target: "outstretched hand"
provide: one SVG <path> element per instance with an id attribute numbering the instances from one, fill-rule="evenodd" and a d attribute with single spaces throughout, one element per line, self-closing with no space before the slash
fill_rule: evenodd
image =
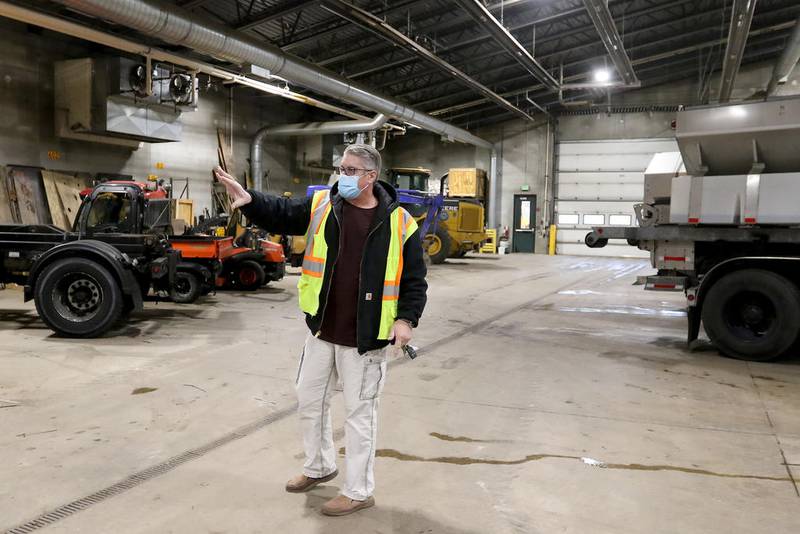
<path id="1" fill-rule="evenodd" d="M 249 192 L 244 189 L 241 184 L 219 166 L 214 168 L 214 173 L 216 177 L 225 187 L 228 194 L 232 201 L 231 206 L 232 209 L 236 209 L 248 204 L 252 201 L 252 197 Z"/>

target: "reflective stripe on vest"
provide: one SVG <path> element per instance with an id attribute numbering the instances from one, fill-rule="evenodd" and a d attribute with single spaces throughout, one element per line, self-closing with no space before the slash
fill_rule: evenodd
<path id="1" fill-rule="evenodd" d="M 397 207 L 390 216 L 391 224 L 391 236 L 387 259 L 382 299 L 380 324 L 379 325 L 378 339 L 386 340 L 390 338 L 392 327 L 396 319 L 403 267 L 403 248 L 406 241 L 417 229 L 417 223 L 406 210 Z"/>
<path id="2" fill-rule="evenodd" d="M 328 248 L 325 238 L 325 227 L 332 205 L 330 201 L 329 189 L 315 192 L 312 202 L 312 211 L 309 225 L 306 235 L 306 246 L 298 288 L 300 307 L 303 312 L 315 316 L 319 310 L 319 299 L 322 287 Z M 389 339 L 391 329 L 396 318 L 403 265 L 403 248 L 406 241 L 417 229 L 417 223 L 405 209 L 398 207 L 390 215 L 390 229 L 391 235 L 388 251 L 381 303 L 381 314 L 377 339 Z"/>
<path id="3" fill-rule="evenodd" d="M 306 246 L 302 266 L 302 273 L 298 285 L 299 302 L 301 310 L 313 316 L 317 313 L 319 306 L 319 295 L 321 291 L 328 247 L 324 237 L 327 218 L 331 208 L 329 189 L 315 192 L 312 202 L 312 209 L 309 226 L 306 233 Z"/>

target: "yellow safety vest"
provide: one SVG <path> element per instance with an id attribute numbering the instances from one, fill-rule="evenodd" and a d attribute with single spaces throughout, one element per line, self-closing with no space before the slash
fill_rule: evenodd
<path id="1" fill-rule="evenodd" d="M 329 190 L 316 191 L 313 198 L 310 221 L 306 235 L 306 247 L 302 267 L 302 273 L 298 283 L 299 303 L 302 311 L 312 316 L 316 315 L 319 309 L 319 299 L 322 288 L 328 249 L 328 245 L 325 239 L 325 227 L 332 207 Z M 398 207 L 390 214 L 391 237 L 388 249 L 382 296 L 381 316 L 378 335 L 378 339 L 389 339 L 391 329 L 396 318 L 400 291 L 400 283 L 403 267 L 403 247 L 408 238 L 417 230 L 417 223 L 405 209 Z"/>

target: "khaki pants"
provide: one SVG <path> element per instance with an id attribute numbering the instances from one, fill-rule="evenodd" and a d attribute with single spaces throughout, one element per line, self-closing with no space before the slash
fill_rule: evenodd
<path id="1" fill-rule="evenodd" d="M 297 376 L 296 385 L 303 436 L 305 456 L 304 475 L 317 479 L 326 476 L 336 470 L 336 452 L 334 448 L 330 410 L 330 397 L 338 381 L 342 382 L 346 415 L 345 423 L 346 473 L 342 494 L 351 499 L 364 500 L 372 495 L 375 486 L 373 473 L 377 427 L 377 413 L 380 393 L 385 383 L 387 366 L 385 349 L 359 355 L 356 348 L 333 344 L 309 335 L 306 341 Z"/>

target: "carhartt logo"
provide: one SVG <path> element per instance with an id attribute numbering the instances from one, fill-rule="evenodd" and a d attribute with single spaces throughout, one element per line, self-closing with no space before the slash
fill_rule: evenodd
<path id="1" fill-rule="evenodd" d="M 365 298 L 365 300 L 370 301 L 372 300 L 372 293 L 366 293 Z"/>

